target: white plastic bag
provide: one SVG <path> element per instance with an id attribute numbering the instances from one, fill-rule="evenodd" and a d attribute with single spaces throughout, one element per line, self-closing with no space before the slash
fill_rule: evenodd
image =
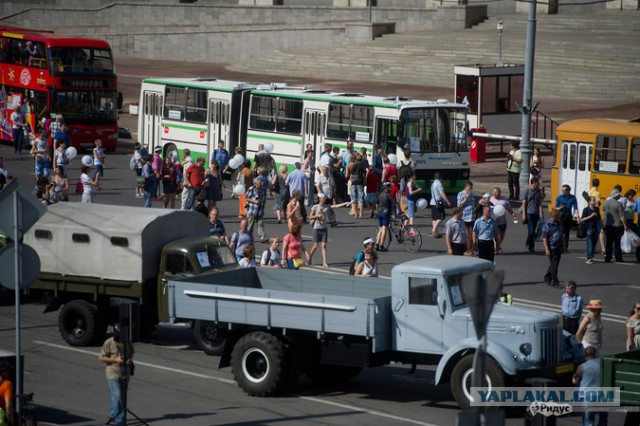
<path id="1" fill-rule="evenodd" d="M 634 232 L 630 230 L 626 230 L 623 235 L 621 239 L 621 248 L 624 253 L 631 253 L 633 249 L 637 247 L 640 243 L 640 238 Z"/>

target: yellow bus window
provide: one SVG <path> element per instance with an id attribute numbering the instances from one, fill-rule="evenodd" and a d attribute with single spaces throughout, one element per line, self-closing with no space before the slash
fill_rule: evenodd
<path id="1" fill-rule="evenodd" d="M 616 172 L 621 173 L 626 170 L 628 141 L 626 137 L 614 136 L 598 135 L 596 141 L 596 146 L 594 168 L 595 171 Z"/>

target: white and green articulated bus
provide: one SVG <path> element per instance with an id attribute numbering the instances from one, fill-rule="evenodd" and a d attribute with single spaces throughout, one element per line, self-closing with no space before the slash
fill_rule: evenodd
<path id="1" fill-rule="evenodd" d="M 315 151 L 317 165 L 325 143 L 345 149 L 348 140 L 353 141 L 356 149 L 363 147 L 371 154 L 374 144 L 382 147 L 385 153 L 395 153 L 398 159 L 404 158 L 404 150 L 410 150 L 417 177 L 428 185 L 436 171 L 441 173 L 446 190 L 453 193 L 462 189 L 469 178 L 469 157 L 466 106 L 445 101 L 422 101 L 396 97 L 385 98 L 354 93 L 339 93 L 302 87 L 291 87 L 284 84 L 255 84 L 243 82 L 195 78 L 180 78 L 160 79 L 144 79 L 141 87 L 138 136 L 140 142 L 151 147 L 162 146 L 164 155 L 174 156 L 189 147 L 192 157 L 206 156 L 207 162 L 221 139 L 232 156 L 236 146 L 241 147 L 243 155 L 251 160 L 261 144 L 271 143 L 273 147 L 272 155 L 277 163 L 289 166 L 302 159 L 307 145 L 311 145 Z"/>

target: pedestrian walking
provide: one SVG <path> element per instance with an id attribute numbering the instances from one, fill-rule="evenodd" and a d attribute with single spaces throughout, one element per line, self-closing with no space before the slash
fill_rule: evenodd
<path id="1" fill-rule="evenodd" d="M 253 245 L 254 241 L 252 233 L 248 231 L 248 219 L 241 219 L 239 226 L 239 230 L 233 233 L 230 239 L 229 247 L 235 254 L 237 261 L 241 260 L 244 256 L 243 250 L 250 245 Z"/>
<path id="2" fill-rule="evenodd" d="M 557 210 L 551 210 L 549 219 L 544 225 L 542 229 L 542 238 L 545 249 L 545 253 L 549 260 L 550 264 L 544 278 L 546 284 L 555 288 L 560 288 L 558 276 L 558 270 L 563 249 L 563 237 L 562 226 L 558 219 L 559 214 Z"/>
<path id="3" fill-rule="evenodd" d="M 575 373 L 572 378 L 573 384 L 578 386 L 582 394 L 586 395 L 593 392 L 601 385 L 601 369 L 599 360 L 597 358 L 597 350 L 593 347 L 587 347 L 585 350 L 585 361 L 577 368 Z M 594 426 L 596 415 L 598 415 L 598 426 L 607 426 L 608 422 L 608 412 L 604 411 L 598 412 L 588 408 L 588 402 L 585 401 L 582 416 L 582 426 Z"/>
<path id="4" fill-rule="evenodd" d="M 626 321 L 626 330 L 627 334 L 626 349 L 627 351 L 640 349 L 640 300 L 634 304 L 634 305 L 629 314 L 629 316 Z"/>
<path id="5" fill-rule="evenodd" d="M 621 194 L 619 190 L 616 189 L 611 192 L 610 198 L 605 201 L 602 208 L 605 234 L 605 263 L 609 263 L 615 252 L 615 256 L 616 262 L 623 262 L 621 246 L 621 239 L 623 234 L 627 229 L 623 206 L 619 201 Z"/>
<path id="6" fill-rule="evenodd" d="M 518 200 L 520 196 L 520 189 L 519 178 L 522 159 L 522 154 L 518 142 L 514 141 L 510 145 L 510 151 L 507 155 L 507 171 L 509 194 L 509 200 Z"/>
<path id="7" fill-rule="evenodd" d="M 326 197 L 322 193 L 318 193 L 318 204 L 314 205 L 311 209 L 309 217 L 313 230 L 313 245 L 310 250 L 308 260 L 309 267 L 310 265 L 311 267 L 313 256 L 320 244 L 323 262 L 322 266 L 326 268 L 328 267 L 327 254 L 328 228 L 327 226 L 326 211 L 323 207 L 326 201 Z"/>
<path id="8" fill-rule="evenodd" d="M 569 252 L 568 247 L 569 247 L 570 231 L 573 223 L 579 215 L 577 201 L 576 197 L 571 193 L 571 186 L 566 184 L 562 186 L 561 193 L 557 197 L 555 201 L 555 208 L 560 214 L 560 221 L 563 227 L 564 250 L 565 254 Z"/>
<path id="9" fill-rule="evenodd" d="M 535 245 L 538 223 L 543 216 L 542 205 L 542 194 L 539 185 L 539 180 L 535 177 L 531 179 L 529 187 L 524 192 L 522 202 L 522 223 L 527 225 L 527 232 L 526 247 L 530 253 L 535 253 Z"/>
<path id="10" fill-rule="evenodd" d="M 467 249 L 467 241 L 468 237 L 467 233 L 467 229 L 462 219 L 462 208 L 456 206 L 453 210 L 453 215 L 451 219 L 449 219 L 445 225 L 445 239 L 448 255 L 457 255 L 461 256 L 464 255 Z"/>
<path id="11" fill-rule="evenodd" d="M 301 233 L 302 225 L 301 223 L 296 223 L 291 226 L 290 233 L 285 236 L 283 240 L 283 249 L 282 251 L 285 263 L 288 269 L 298 269 L 304 265 L 304 261 L 301 254 L 304 252 L 308 261 L 309 255 L 302 241 L 302 237 Z"/>
<path id="12" fill-rule="evenodd" d="M 471 236 L 473 232 L 473 228 L 475 219 L 474 215 L 475 201 L 475 197 L 472 192 L 473 188 L 473 183 L 469 181 L 465 183 L 464 189 L 457 194 L 457 206 L 463 209 L 462 221 L 463 220 L 467 229 L 467 234 Z M 474 245 L 475 241 L 471 238 L 469 238 L 467 242 L 467 251 L 474 251 Z"/>
<path id="13" fill-rule="evenodd" d="M 495 218 L 496 222 L 496 227 L 495 248 L 496 254 L 502 254 L 502 246 L 506 233 L 508 221 L 506 213 Z M 517 216 L 509 202 L 501 193 L 501 189 L 498 187 L 494 187 L 492 191 L 492 195 L 489 200 L 494 206 L 502 205 L 507 213 L 511 214 L 514 223 L 517 223 Z"/>
<path id="14" fill-rule="evenodd" d="M 473 231 L 473 246 L 477 245 L 478 249 L 478 257 L 492 262 L 494 261 L 495 251 L 494 241 L 496 230 L 495 220 L 491 216 L 491 205 L 484 205 L 482 216 L 475 221 L 472 229 Z"/>
<path id="15" fill-rule="evenodd" d="M 265 243 L 267 240 L 264 223 L 264 212 L 266 201 L 266 190 L 263 186 L 263 181 L 260 177 L 253 178 L 253 185 L 246 193 L 246 198 L 247 206 L 246 210 L 248 221 L 248 229 L 250 233 L 253 233 L 254 225 L 257 223 L 260 242 Z"/>
<path id="16" fill-rule="evenodd" d="M 599 352 L 602 345 L 603 337 L 603 331 L 604 325 L 602 320 L 601 313 L 603 308 L 602 301 L 598 299 L 592 299 L 585 307 L 591 312 L 583 317 L 576 335 L 576 339 L 581 342 L 584 348 L 595 347 L 598 352 L 595 356 L 599 356 Z"/>
<path id="17" fill-rule="evenodd" d="M 441 222 L 446 218 L 445 211 L 445 205 L 450 207 L 450 203 L 444 191 L 444 188 L 441 181 L 441 175 L 439 171 L 434 174 L 434 180 L 431 186 L 431 200 L 430 200 L 432 224 L 432 236 L 435 238 L 440 238 L 443 236 L 438 232 L 438 228 Z"/>
<path id="18" fill-rule="evenodd" d="M 378 196 L 378 221 L 379 227 L 376 239 L 376 250 L 381 251 L 389 251 L 385 246 L 385 242 L 389 232 L 389 226 L 391 218 L 396 207 L 396 201 L 391 195 L 390 191 L 391 187 L 391 182 L 386 182 L 382 184 L 382 190 Z"/>
<path id="19" fill-rule="evenodd" d="M 588 206 L 583 209 L 579 223 L 581 223 L 585 226 L 586 236 L 586 264 L 593 264 L 593 260 L 595 256 L 595 250 L 602 228 L 602 222 L 599 209 L 597 206 L 597 198 L 594 196 L 590 196 Z"/>

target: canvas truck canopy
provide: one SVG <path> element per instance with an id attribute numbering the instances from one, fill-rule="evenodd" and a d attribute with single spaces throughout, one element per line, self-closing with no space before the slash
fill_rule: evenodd
<path id="1" fill-rule="evenodd" d="M 201 237 L 209 235 L 209 222 L 204 215 L 190 211 L 153 209 L 108 205 L 69 202 L 50 205 L 47 212 L 25 235 L 24 242 L 36 250 L 40 258 L 42 272 L 56 273 L 74 276 L 96 277 L 105 279 L 142 282 L 156 276 L 158 272 L 161 252 L 165 244 L 178 239 L 195 236 Z"/>

